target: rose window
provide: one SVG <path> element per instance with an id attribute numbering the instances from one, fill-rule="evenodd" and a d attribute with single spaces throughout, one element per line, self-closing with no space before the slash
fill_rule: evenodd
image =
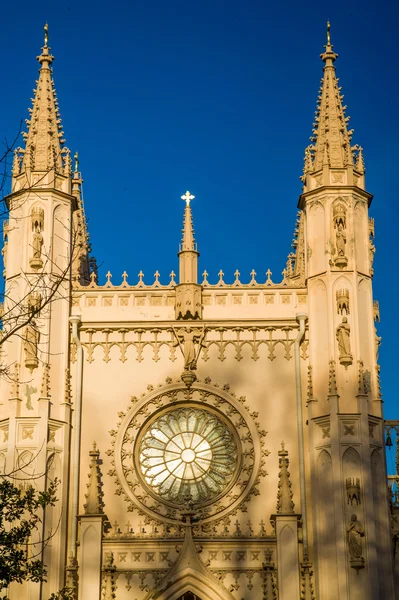
<path id="1" fill-rule="evenodd" d="M 209 412 L 194 408 L 182 408 L 173 410 L 161 416 L 151 424 L 141 439 L 139 451 L 139 466 L 144 479 L 154 492 L 165 500 L 179 503 L 185 501 L 191 496 L 192 500 L 197 503 L 207 501 L 218 495 L 229 485 L 236 470 L 237 458 L 237 448 L 232 434 L 226 425 L 215 415 Z"/>

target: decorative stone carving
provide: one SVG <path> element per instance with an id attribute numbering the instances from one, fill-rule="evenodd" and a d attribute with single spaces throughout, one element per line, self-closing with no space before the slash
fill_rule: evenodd
<path id="1" fill-rule="evenodd" d="M 339 289 L 336 293 L 337 309 L 337 313 L 343 315 L 343 314 L 347 315 L 350 314 L 349 297 L 349 290 L 347 289 Z"/>
<path id="2" fill-rule="evenodd" d="M 37 367 L 39 363 L 38 358 L 38 347 L 40 336 L 36 323 L 34 319 L 32 319 L 29 325 L 26 326 L 25 330 L 24 341 L 23 345 L 25 354 L 25 366 L 30 369 L 31 373 Z"/>
<path id="3" fill-rule="evenodd" d="M 363 569 L 365 566 L 365 561 L 362 555 L 363 549 L 362 539 L 365 534 L 364 529 L 360 521 L 358 521 L 356 514 L 352 514 L 351 519 L 347 527 L 347 535 L 348 549 L 350 557 L 350 563 L 351 567 L 357 570 Z"/>
<path id="4" fill-rule="evenodd" d="M 346 231 L 346 209 L 345 205 L 341 202 L 337 202 L 333 207 L 333 217 L 334 229 L 336 229 L 336 253 L 337 255 L 334 262 L 336 266 L 337 266 L 341 269 L 347 266 L 348 262 L 346 255 L 346 244 L 347 240 Z"/>
<path id="5" fill-rule="evenodd" d="M 279 457 L 279 478 L 277 500 L 277 514 L 295 514 L 295 506 L 293 500 L 292 484 L 290 478 L 288 453 L 285 449 L 285 445 L 283 441 L 281 444 L 281 449 L 278 453 Z"/>
<path id="6" fill-rule="evenodd" d="M 329 364 L 329 396 L 334 396 L 338 394 L 337 389 L 336 376 L 335 365 L 335 361 L 330 359 Z"/>
<path id="7" fill-rule="evenodd" d="M 347 368 L 353 361 L 353 357 L 351 353 L 350 338 L 350 327 L 346 316 L 344 316 L 341 323 L 336 330 L 336 338 L 338 343 L 339 357 L 339 362 Z"/>
<path id="8" fill-rule="evenodd" d="M 182 375 L 182 379 L 189 388 L 196 379 L 196 375 L 192 372 L 197 369 L 197 363 L 199 355 L 206 334 L 206 330 L 203 326 L 203 329 L 187 327 L 186 329 L 181 328 L 177 330 L 173 329 L 177 341 L 175 342 L 174 346 L 179 346 L 182 352 L 184 359 L 184 370 Z"/>
<path id="9" fill-rule="evenodd" d="M 340 224 L 337 229 L 336 236 L 336 246 L 337 256 L 335 259 L 335 265 L 342 269 L 342 268 L 346 267 L 348 263 L 348 259 L 345 255 L 345 250 L 347 238 L 346 237 L 346 233 L 342 225 Z"/>
<path id="10" fill-rule="evenodd" d="M 32 256 L 29 264 L 35 271 L 43 267 L 42 252 L 42 247 L 44 242 L 42 232 L 44 229 L 44 210 L 40 207 L 34 207 L 32 210 L 31 217 L 32 229 L 33 233 L 32 240 Z"/>
<path id="11" fill-rule="evenodd" d="M 342 201 L 338 201 L 334 204 L 333 209 L 333 216 L 334 228 L 337 228 L 336 229 L 341 225 L 343 229 L 346 229 L 346 208 Z"/>
<path id="12" fill-rule="evenodd" d="M 182 501 L 157 492 L 151 485 L 142 469 L 149 469 L 150 465 L 143 462 L 148 458 L 143 451 L 151 448 L 152 425 L 157 423 L 162 427 L 169 422 L 171 441 L 182 433 L 177 416 L 177 410 L 197 413 L 197 423 L 202 425 L 204 435 L 208 426 L 220 422 L 220 433 L 215 443 L 229 444 L 230 455 L 236 452 L 236 464 L 241 466 L 231 470 L 231 464 L 212 460 L 202 463 L 204 468 L 220 470 L 220 474 L 215 476 L 218 482 L 211 495 L 205 492 L 204 497 L 195 498 L 195 509 L 200 523 L 205 524 L 215 521 L 220 521 L 239 508 L 243 509 L 252 494 L 258 495 L 257 487 L 260 477 L 266 476 L 265 459 L 269 452 L 264 447 L 263 439 L 266 435 L 256 420 L 257 413 L 248 413 L 245 406 L 245 398 L 236 399 L 228 390 L 212 385 L 195 382 L 190 389 L 182 383 L 169 383 L 165 386 L 151 390 L 142 399 L 132 398 L 132 404 L 126 413 L 119 413 L 120 421 L 116 429 L 110 432 L 113 438 L 113 450 L 108 451 L 113 467 L 108 473 L 116 478 L 117 494 L 123 495 L 128 503 L 128 511 L 138 510 L 141 515 L 154 519 L 157 523 L 164 522 L 173 525 L 180 521 Z M 190 465 L 186 475 L 194 475 Z M 181 461 L 175 465 L 177 476 Z M 185 460 L 187 464 L 192 465 L 193 461 Z M 164 461 L 161 455 L 158 460 Z"/>
<path id="13" fill-rule="evenodd" d="M 85 515 L 96 515 L 103 514 L 103 499 L 101 474 L 99 466 L 99 461 L 100 453 L 97 449 L 95 441 L 93 444 L 93 449 L 88 453 L 91 458 L 89 474 L 89 480 L 87 484 L 87 491 L 85 495 L 86 501 L 84 505 L 84 509 Z"/>
<path id="14" fill-rule="evenodd" d="M 346 480 L 347 503 L 352 506 L 357 506 L 361 504 L 360 491 L 360 482 L 359 478 L 349 477 Z"/>
<path id="15" fill-rule="evenodd" d="M 114 562 L 114 556 L 112 552 L 106 554 L 103 569 L 102 581 L 101 590 L 101 600 L 112 600 L 116 598 L 116 568 Z"/>
<path id="16" fill-rule="evenodd" d="M 306 557 L 301 564 L 301 600 L 316 600 L 313 582 L 313 574 L 314 576 L 312 565 Z"/>
<path id="17" fill-rule="evenodd" d="M 175 290 L 176 294 L 175 305 L 175 315 L 177 320 L 182 319 L 184 320 L 189 319 L 202 319 L 202 288 L 200 284 L 189 283 L 185 284 L 176 285 Z"/>

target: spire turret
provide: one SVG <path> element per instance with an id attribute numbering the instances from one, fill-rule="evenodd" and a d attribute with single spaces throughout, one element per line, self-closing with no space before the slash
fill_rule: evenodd
<path id="1" fill-rule="evenodd" d="M 190 202 L 196 197 L 188 191 L 180 198 L 186 202 L 184 213 L 182 242 L 181 242 L 179 254 L 180 268 L 180 283 L 197 283 L 198 279 L 198 256 L 197 245 L 195 241 L 194 232 Z"/>
<path id="2" fill-rule="evenodd" d="M 42 53 L 36 58 L 40 64 L 39 75 L 32 100 L 32 106 L 29 110 L 30 118 L 26 120 L 28 131 L 22 134 L 25 141 L 25 148 L 18 148 L 14 159 L 13 172 L 13 184 L 18 176 L 25 173 L 28 180 L 28 185 L 35 183 L 43 187 L 54 187 L 54 177 L 46 178 L 46 172 L 69 177 L 71 172 L 70 150 L 63 146 L 65 142 L 51 67 L 54 57 L 51 53 L 48 43 L 48 24 L 46 23 L 44 30 L 44 44 L 42 48 Z M 38 172 L 42 173 L 37 181 L 31 181 L 30 172 Z"/>
<path id="3" fill-rule="evenodd" d="M 183 234 L 178 255 L 179 257 L 179 283 L 176 287 L 175 309 L 176 319 L 195 319 L 202 318 L 202 289 L 198 282 L 198 258 L 199 254 L 195 240 L 190 202 L 195 198 L 188 190 L 181 198 L 186 204 L 184 212 L 183 229 Z"/>
<path id="4" fill-rule="evenodd" d="M 357 161 L 354 160 L 358 146 L 351 147 L 351 141 L 353 132 L 348 125 L 350 117 L 346 115 L 346 107 L 343 103 L 344 96 L 342 95 L 334 64 L 338 56 L 331 41 L 331 29 L 329 21 L 327 27 L 327 38 L 324 52 L 320 56 L 324 65 L 312 134 L 311 143 L 305 150 L 305 164 L 302 179 L 304 186 L 304 191 L 323 185 L 334 183 L 327 174 L 329 170 L 344 169 L 356 173 L 347 177 L 345 183 L 350 184 L 354 183 L 360 187 L 365 187 L 362 177 L 358 177 Z M 315 179 L 311 186 L 309 177 L 312 173 Z M 344 183 L 341 176 L 339 183 Z M 362 176 L 363 172 L 358 173 Z"/>
<path id="5" fill-rule="evenodd" d="M 196 251 L 196 245 L 194 236 L 194 232 L 192 218 L 192 213 L 190 203 L 195 197 L 188 191 L 180 198 L 186 202 L 184 214 L 183 227 L 183 234 L 181 246 L 181 251 Z"/>

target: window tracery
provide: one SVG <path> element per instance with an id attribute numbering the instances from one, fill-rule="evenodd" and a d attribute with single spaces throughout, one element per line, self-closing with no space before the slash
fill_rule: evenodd
<path id="1" fill-rule="evenodd" d="M 139 452 L 139 464 L 146 483 L 161 497 L 173 502 L 180 502 L 189 497 L 196 503 L 208 500 L 221 493 L 229 483 L 235 471 L 237 460 L 237 449 L 232 435 L 224 423 L 214 415 L 206 411 L 193 408 L 182 408 L 166 413 L 153 423 L 143 437 Z"/>

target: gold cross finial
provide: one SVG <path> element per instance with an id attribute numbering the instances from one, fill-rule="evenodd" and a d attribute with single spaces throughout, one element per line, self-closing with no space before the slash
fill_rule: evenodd
<path id="1" fill-rule="evenodd" d="M 44 28 L 44 46 L 47 47 L 48 45 L 48 24 L 46 21 Z"/>
<path id="2" fill-rule="evenodd" d="M 331 45 L 331 37 L 330 33 L 331 25 L 329 19 L 327 22 L 327 45 Z"/>
<path id="3" fill-rule="evenodd" d="M 186 206 L 188 206 L 190 205 L 190 201 L 194 199 L 196 197 L 193 195 L 188 191 L 187 190 L 185 194 L 181 196 L 181 199 L 185 201 L 186 202 Z"/>

